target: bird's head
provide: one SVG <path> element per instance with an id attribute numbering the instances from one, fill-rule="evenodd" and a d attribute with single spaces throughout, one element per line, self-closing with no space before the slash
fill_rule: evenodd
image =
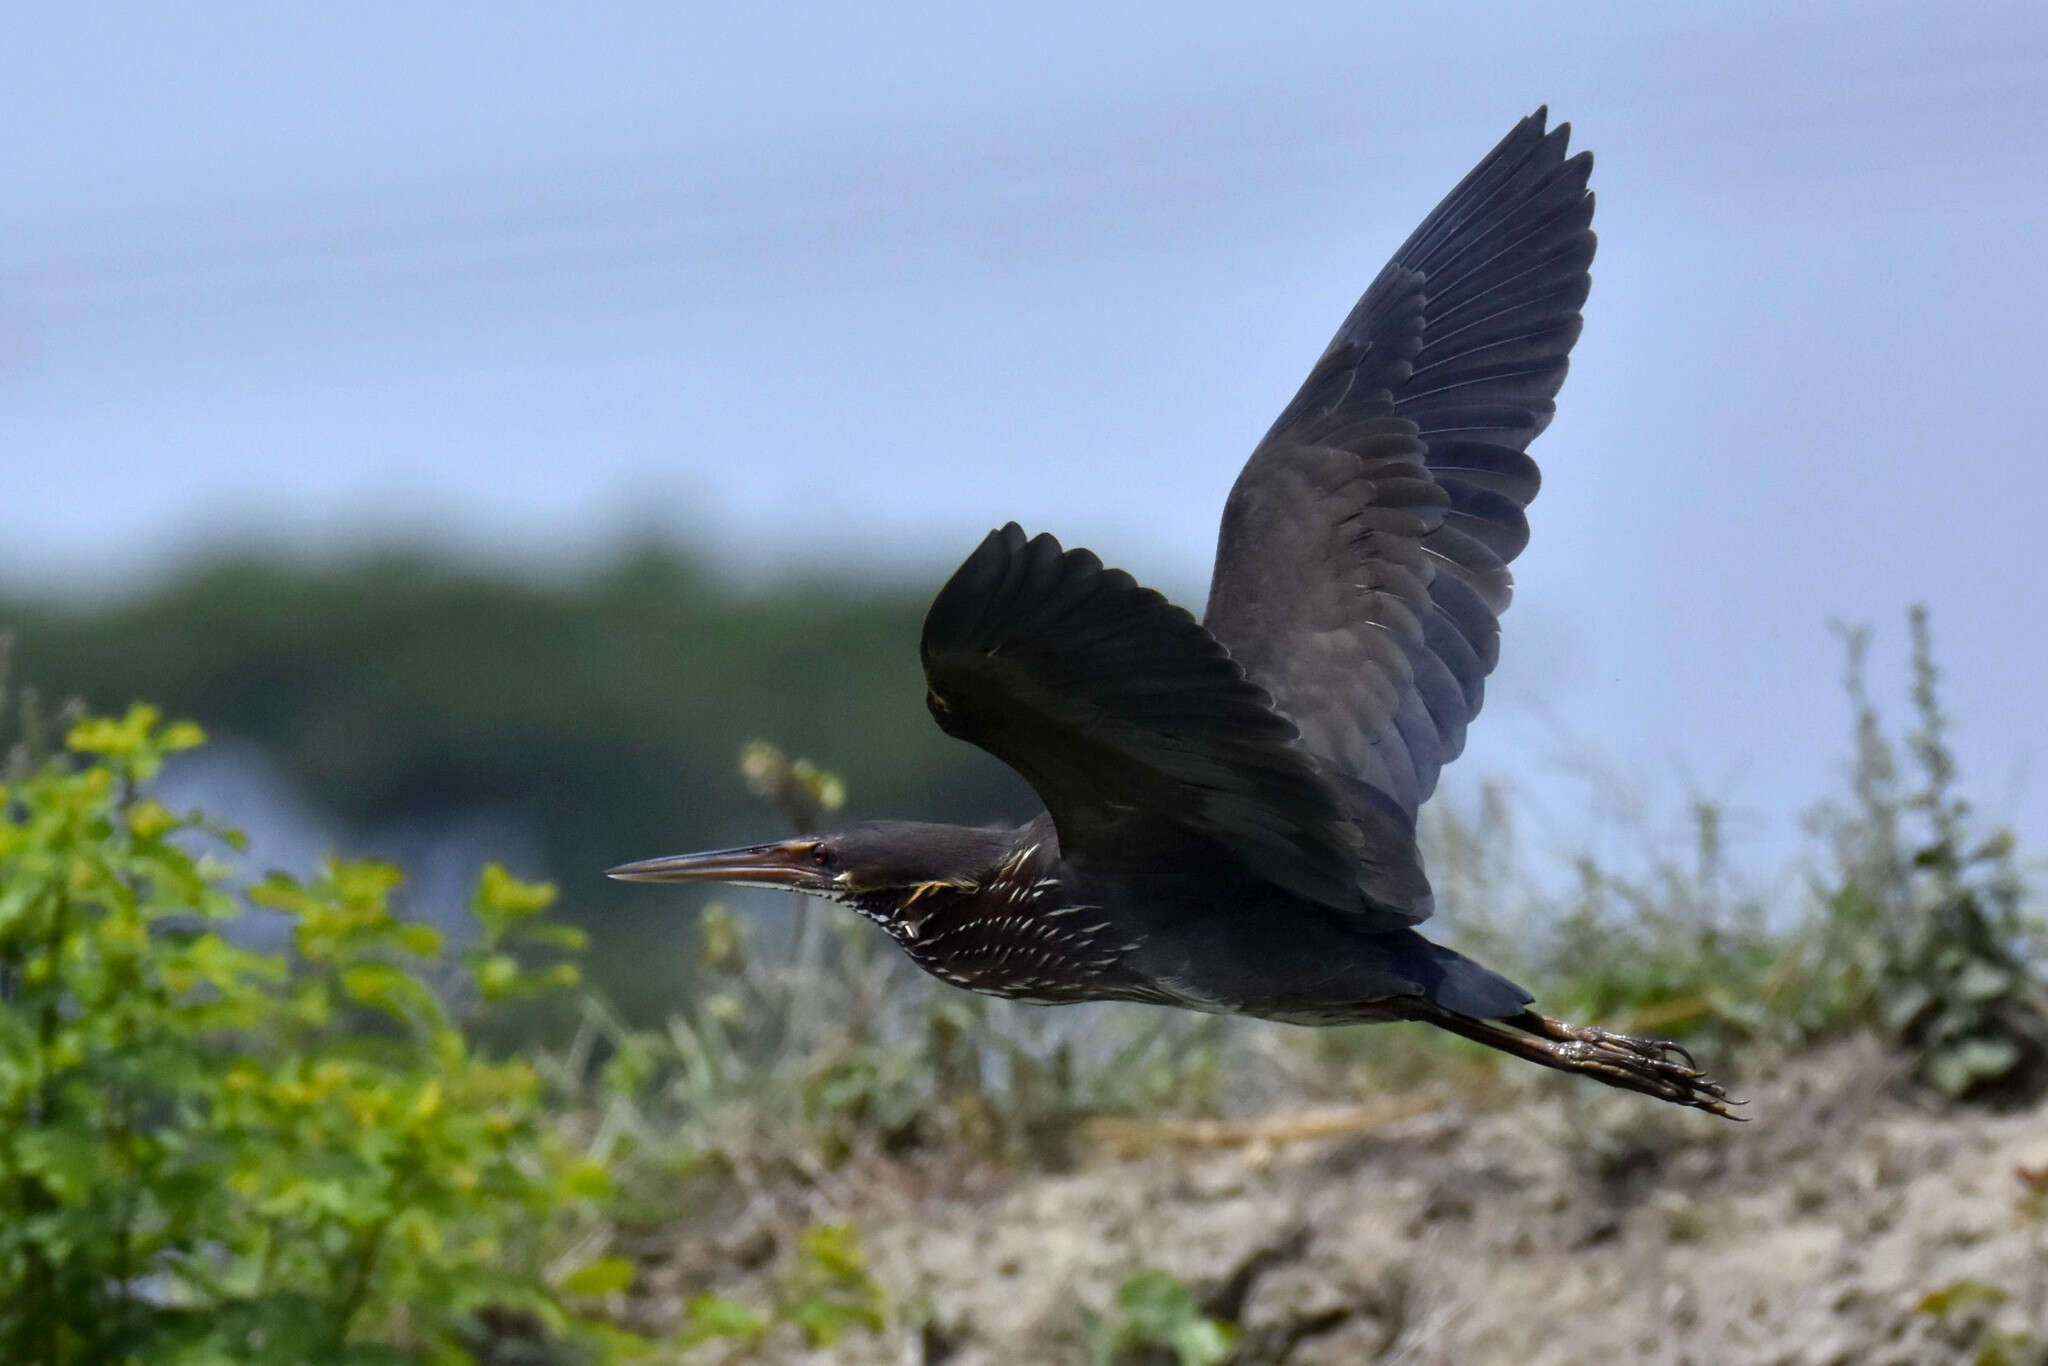
<path id="1" fill-rule="evenodd" d="M 912 822 L 878 821 L 854 825 L 839 831 L 729 849 L 648 859 L 609 869 L 607 875 L 618 880 L 648 882 L 713 882 L 781 888 L 842 900 L 875 893 L 897 893 L 907 897 L 922 888 L 941 886 L 971 888 L 1002 860 L 1014 842 L 1011 832 Z"/>

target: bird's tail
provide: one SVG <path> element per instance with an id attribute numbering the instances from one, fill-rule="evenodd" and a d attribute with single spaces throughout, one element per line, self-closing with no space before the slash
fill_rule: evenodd
<path id="1" fill-rule="evenodd" d="M 1480 1020 L 1506 1020 L 1523 1013 L 1533 999 L 1531 993 L 1510 980 L 1468 958 L 1411 932 L 1408 937 L 1423 950 L 1419 961 L 1412 955 L 1404 955 L 1403 970 L 1419 980 L 1426 998 L 1436 1006 L 1450 1012 Z"/>

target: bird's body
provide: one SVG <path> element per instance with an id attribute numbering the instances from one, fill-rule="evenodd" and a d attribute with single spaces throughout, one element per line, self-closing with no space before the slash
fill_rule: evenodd
<path id="1" fill-rule="evenodd" d="M 1417 931 L 1434 909 L 1415 836 L 1416 815 L 1480 709 L 1512 583 L 1506 565 L 1524 546 L 1539 475 L 1525 448 L 1548 423 L 1578 330 L 1594 248 L 1589 154 L 1566 157 L 1567 126 L 1546 133 L 1542 110 L 1517 126 L 1426 220 L 1372 284 L 1240 474 L 1224 509 L 1208 609 L 1201 622 L 1090 554 L 1008 526 L 990 534 L 937 595 L 922 633 L 929 706 L 940 727 L 999 756 L 1032 783 L 1048 810 L 1015 830 L 877 822 L 822 836 L 626 865 L 613 876 L 652 881 L 718 880 L 788 887 L 837 899 L 883 927 L 921 968 L 959 987 L 1030 1002 L 1136 1001 L 1312 1025 L 1419 1019 L 1548 1066 L 1722 1114 L 1725 1095 L 1672 1045 L 1561 1023 L 1530 1010 L 1528 992 Z"/>
<path id="2" fill-rule="evenodd" d="M 1165 872 L 1142 880 L 1095 877 L 1062 861 L 1053 822 L 1044 815 L 1014 830 L 990 830 L 983 868 L 911 887 L 848 895 L 845 904 L 882 927 L 918 966 L 953 985 L 995 996 L 1046 1005 L 1110 999 L 1169 1005 L 1214 1013 L 1250 1015 L 1307 1026 L 1402 1018 L 1401 1000 L 1426 994 L 1474 1015 L 1513 1015 L 1529 998 L 1518 987 L 1407 929 L 1365 934 L 1343 917 L 1260 880 L 1228 869 Z"/>

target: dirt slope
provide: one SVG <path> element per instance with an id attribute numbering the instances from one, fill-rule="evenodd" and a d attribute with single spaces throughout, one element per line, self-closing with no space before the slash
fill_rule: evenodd
<path id="1" fill-rule="evenodd" d="M 2017 1167 L 2048 1165 L 2048 1107 L 2004 1116 L 1936 1107 L 1898 1084 L 1896 1063 L 1869 1045 L 1838 1047 L 1744 1082 L 1755 1122 L 1739 1126 L 1584 1086 L 1543 1082 L 1505 1108 L 1403 1101 L 1353 1112 L 1292 1115 L 1240 1125 L 1110 1131 L 1075 1171 L 939 1182 L 877 1172 L 833 1185 L 825 1212 L 858 1219 L 880 1279 L 901 1302 L 931 1305 L 935 1331 L 843 1342 L 827 1353 L 780 1348 L 792 1362 L 1085 1363 L 1080 1305 L 1103 1307 L 1124 1276 L 1157 1266 L 1241 1304 L 1242 1362 L 1566 1366 L 1621 1362 L 1889 1366 L 1973 1360 L 1985 1324 L 2048 1338 L 2048 1246 L 2017 1215 Z M 737 1228 L 693 1240 L 674 1265 L 676 1295 L 706 1285 L 745 1298 L 774 1263 L 735 1277 L 718 1242 L 762 1235 Z M 1938 1321 L 1914 1308 L 1929 1291 L 1964 1279 L 2001 1287 L 2011 1298 Z"/>

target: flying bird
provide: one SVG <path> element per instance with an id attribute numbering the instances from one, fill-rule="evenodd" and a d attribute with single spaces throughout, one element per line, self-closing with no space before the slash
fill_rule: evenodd
<path id="1" fill-rule="evenodd" d="M 1243 468 L 1224 507 L 1207 610 L 1200 620 L 1086 551 L 1009 525 L 990 533 L 936 595 L 920 644 L 930 712 L 944 731 L 992 753 L 1027 779 L 1046 810 L 1015 829 L 881 821 L 749 847 L 652 859 L 608 870 L 618 880 L 772 885 L 834 899 L 881 926 L 920 968 L 960 988 L 1033 1003 L 1129 1000 L 1317 1026 L 1418 1020 L 1544 1066 L 1721 1115 L 1730 1101 L 1682 1047 L 1546 1017 L 1521 986 L 1422 935 L 1433 901 L 1416 836 L 1417 815 L 1480 710 L 1540 474 L 1526 450 L 1550 420 L 1580 326 L 1595 246 L 1590 152 L 1568 155 L 1569 124 L 1547 131 L 1542 109 L 1517 124 L 1426 218 L 1372 282 Z"/>

